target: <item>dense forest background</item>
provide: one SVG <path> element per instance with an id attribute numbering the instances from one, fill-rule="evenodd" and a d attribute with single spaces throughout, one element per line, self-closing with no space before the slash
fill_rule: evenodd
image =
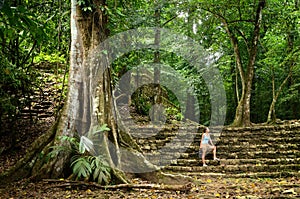
<path id="1" fill-rule="evenodd" d="M 235 120 L 237 106 L 241 96 L 244 82 L 252 81 L 251 89 L 250 118 L 252 123 L 272 122 L 276 119 L 287 120 L 300 118 L 299 105 L 300 77 L 300 36 L 300 21 L 299 0 L 271 0 L 262 5 L 262 16 L 260 21 L 256 21 L 258 12 L 257 7 L 261 1 L 251 1 L 247 0 L 229 1 L 225 0 L 216 2 L 212 0 L 155 1 L 137 0 L 133 1 L 111 0 L 101 8 L 108 16 L 108 28 L 111 36 L 127 30 L 144 27 L 157 27 L 166 28 L 187 36 L 191 38 L 213 54 L 218 56 L 215 65 L 221 73 L 226 93 L 227 105 L 222 111 L 226 111 L 226 124 L 230 124 Z M 70 1 L 22 0 L 1 0 L 0 5 L 0 96 L 0 113 L 1 123 L 14 122 L 19 119 L 23 109 L 32 106 L 32 96 L 35 91 L 39 90 L 46 81 L 41 75 L 46 67 L 53 72 L 52 80 L 64 84 L 59 84 L 60 98 L 56 103 L 57 112 L 62 106 L 67 86 L 70 45 Z M 159 54 L 160 62 L 170 66 L 187 79 L 189 83 L 195 90 L 197 101 L 193 103 L 200 107 L 200 124 L 208 125 L 211 117 L 211 100 L 207 84 L 186 60 L 174 53 L 161 50 Z M 112 75 L 115 83 L 128 71 L 137 66 L 152 63 L 157 52 L 145 49 L 134 51 L 124 55 L 113 63 Z M 173 105 L 167 109 L 171 115 L 176 115 L 182 119 L 178 102 L 167 89 L 169 103 Z M 133 101 L 139 113 L 148 115 L 150 107 L 146 102 L 147 98 L 141 97 Z M 247 71 L 254 51 L 255 57 L 253 80 L 244 79 L 240 71 Z M 78 4 L 84 12 L 92 12 L 94 5 L 88 0 L 78 0 Z M 257 32 L 259 37 L 257 45 L 254 41 Z M 260 26 L 256 29 L 258 22 Z"/>

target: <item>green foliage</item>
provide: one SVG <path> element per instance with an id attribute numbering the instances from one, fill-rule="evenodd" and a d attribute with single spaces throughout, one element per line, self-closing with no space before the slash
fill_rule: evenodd
<path id="1" fill-rule="evenodd" d="M 231 43 L 222 21 L 222 16 L 226 19 L 232 32 L 236 37 L 241 53 L 242 63 L 247 63 L 249 56 L 249 47 L 251 43 L 253 27 L 253 20 L 258 2 L 249 0 L 237 1 L 192 0 L 174 1 L 151 1 L 140 0 L 136 1 L 106 1 L 107 5 L 99 8 L 109 16 L 108 26 L 112 35 L 127 30 L 142 27 L 153 27 L 157 26 L 171 29 L 176 32 L 186 35 L 198 42 L 212 53 L 222 55 L 216 64 L 222 75 L 227 96 L 227 124 L 231 123 L 234 118 L 238 95 L 240 97 L 242 88 Z M 38 87 L 40 82 L 36 79 L 38 72 L 34 66 L 44 62 L 68 64 L 70 37 L 70 1 L 34 1 L 4 1 L 5 3 L 0 9 L 0 62 L 0 114 L 15 117 L 21 109 L 29 103 L 28 96 Z M 252 94 L 251 111 L 253 122 L 264 122 L 273 96 L 272 80 L 274 82 L 276 92 L 287 75 L 292 74 L 289 80 L 282 90 L 276 105 L 276 112 L 280 118 L 299 118 L 299 87 L 299 48 L 300 44 L 299 29 L 299 16 L 298 1 L 274 1 L 268 1 L 263 13 L 263 20 L 255 72 Z M 211 100 L 207 85 L 211 83 L 205 82 L 198 71 L 183 58 L 173 53 L 173 49 L 168 49 L 168 52 L 160 51 L 160 62 L 171 67 L 184 77 L 195 91 L 201 114 L 200 123 L 209 124 L 211 113 Z M 142 49 L 130 52 L 118 59 L 112 64 L 113 82 L 118 82 L 119 78 L 128 71 L 137 66 L 153 63 L 154 50 L 148 49 Z M 138 95 L 142 98 L 136 98 L 137 107 L 142 114 L 148 114 L 152 106 L 153 97 L 145 95 Z M 78 0 L 78 4 L 84 12 L 94 12 L 96 8 L 92 0 Z M 179 107 L 179 103 L 172 91 L 165 88 L 165 96 L 173 106 L 166 106 L 170 108 Z M 212 74 L 210 81 L 217 81 Z M 181 87 L 178 92 L 186 92 Z M 154 14 L 159 10 L 159 17 Z M 62 70 L 59 66 L 56 70 Z"/>
<path id="2" fill-rule="evenodd" d="M 9 62 L 6 57 L 0 56 L 1 61 L 0 66 L 0 120 L 4 116 L 12 119 L 12 118 L 16 119 L 19 114 L 21 109 L 29 104 L 30 102 L 29 96 L 34 92 L 34 89 L 38 83 L 37 77 L 37 73 L 29 68 L 30 69 L 21 68 L 14 65 Z"/>
<path id="3" fill-rule="evenodd" d="M 71 154 L 71 162 L 70 167 L 72 168 L 72 172 L 76 180 L 89 180 L 97 182 L 100 184 L 108 184 L 111 179 L 110 173 L 111 169 L 109 165 L 104 156 L 100 155 L 96 156 L 91 154 L 95 154 L 94 144 L 92 140 L 87 137 L 83 136 L 79 137 L 81 138 L 76 137 L 62 136 L 58 139 L 63 143 L 56 146 L 51 147 L 52 151 L 48 155 L 49 158 L 53 158 L 60 153 L 64 153 Z M 97 136 L 102 133 L 110 130 L 105 123 L 104 125 L 95 127 L 91 132 L 91 136 Z"/>
<path id="4" fill-rule="evenodd" d="M 56 53 L 48 54 L 47 54 L 44 52 L 40 52 L 39 54 L 34 57 L 34 63 L 48 62 L 51 63 L 66 63 L 67 61 L 65 57 L 65 55 L 60 55 Z"/>
<path id="5" fill-rule="evenodd" d="M 96 6 L 91 2 L 93 1 L 87 0 L 78 0 L 77 3 L 81 8 L 82 10 L 86 12 L 88 11 L 92 12 L 94 7 Z"/>
<path id="6" fill-rule="evenodd" d="M 83 179 L 87 179 L 92 180 L 100 184 L 108 184 L 110 181 L 110 167 L 103 157 L 99 156 L 95 157 L 96 156 L 87 156 L 83 157 L 79 156 L 73 156 L 71 160 L 71 165 L 73 173 L 76 177 L 77 180 Z"/>
<path id="7" fill-rule="evenodd" d="M 137 90 L 132 96 L 132 103 L 139 114 L 145 115 L 149 115 L 149 112 L 153 104 L 154 96 L 153 88 L 148 86 L 144 86 Z"/>
<path id="8" fill-rule="evenodd" d="M 16 119 L 21 109 L 28 104 L 28 98 L 30 94 L 34 92 L 34 88 L 38 87 L 37 72 L 33 70 L 29 62 L 34 48 L 46 38 L 42 25 L 36 20 L 34 14 L 28 11 L 25 5 L 21 5 L 12 7 L 9 1 L 5 1 L 3 6 L 0 10 L 0 44 L 1 42 L 0 51 L 0 77 L 0 119 L 1 121 L 3 116 Z"/>
<path id="9" fill-rule="evenodd" d="M 68 15 L 69 11 L 63 12 L 62 10 L 66 3 L 52 3 L 35 0 L 33 1 L 4 1 L 3 5 L 0 9 L 0 62 L 0 120 L 10 118 L 12 121 L 17 119 L 21 110 L 25 107 L 30 107 L 32 101 L 30 97 L 33 93 L 40 89 L 41 82 L 38 78 L 40 72 L 34 67 L 40 65 L 41 62 L 62 63 L 67 64 L 66 57 L 69 47 L 69 19 L 63 24 L 65 19 L 69 17 Z M 56 42 L 49 38 L 57 38 L 60 39 Z M 58 52 L 63 49 L 65 52 Z"/>
<path id="10" fill-rule="evenodd" d="M 181 121 L 184 117 L 180 110 L 177 109 L 179 108 L 171 107 L 167 107 L 165 110 L 166 115 L 168 119 L 174 119 L 178 121 Z"/>

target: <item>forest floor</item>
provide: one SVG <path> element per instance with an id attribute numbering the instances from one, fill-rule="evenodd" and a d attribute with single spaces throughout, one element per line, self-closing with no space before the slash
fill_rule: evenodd
<path id="1" fill-rule="evenodd" d="M 296 198 L 300 196 L 300 178 L 293 177 L 285 178 L 234 178 L 216 177 L 212 176 L 210 177 L 202 177 L 196 178 L 192 188 L 189 192 L 171 191 L 152 189 L 122 189 L 110 190 L 100 189 L 93 186 L 89 186 L 85 183 L 75 186 L 71 186 L 63 180 L 55 182 L 44 181 L 36 182 L 29 182 L 25 179 L 22 181 L 11 184 L 7 186 L 0 185 L 0 199 L 33 198 L 99 198 L 103 199 L 108 198 L 114 199 L 118 198 L 139 199 L 156 199 L 160 198 L 165 199 L 181 199 L 185 198 L 190 199 L 213 198 L 249 198 L 253 199 L 258 198 Z M 54 120 L 49 119 L 43 122 L 39 122 L 32 125 L 24 123 L 20 124 L 17 129 L 14 146 L 10 145 L 12 138 L 4 134 L 0 134 L 0 173 L 16 163 L 16 161 L 22 157 L 30 143 L 49 128 Z M 139 184 L 149 184 L 149 182 L 144 182 L 136 178 L 132 183 Z"/>
<path id="2" fill-rule="evenodd" d="M 300 179 L 292 178 L 271 179 L 267 178 L 260 179 L 240 178 L 236 179 L 226 178 L 207 178 L 197 179 L 192 189 L 188 192 L 170 191 L 150 189 L 129 189 L 106 190 L 89 187 L 85 184 L 81 186 L 73 187 L 64 182 L 49 183 L 48 181 L 44 181 L 32 183 L 19 182 L 4 188 L 0 189 L 0 198 L 51 198 L 84 198 L 115 199 L 119 198 L 136 199 L 178 199 L 227 198 L 241 198 L 245 199 L 270 198 L 298 198 L 300 195 Z"/>

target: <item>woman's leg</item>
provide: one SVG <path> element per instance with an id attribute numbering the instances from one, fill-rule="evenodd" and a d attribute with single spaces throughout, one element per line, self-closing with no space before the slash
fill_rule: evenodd
<path id="1" fill-rule="evenodd" d="M 202 162 L 204 166 L 205 164 L 205 154 L 203 152 L 202 157 Z"/>
<path id="2" fill-rule="evenodd" d="M 214 160 L 218 160 L 218 158 L 216 156 L 216 146 L 214 146 L 213 151 Z"/>
<path id="3" fill-rule="evenodd" d="M 205 159 L 206 152 L 206 148 L 207 147 L 203 146 L 202 151 L 202 160 L 203 166 L 206 166 Z"/>

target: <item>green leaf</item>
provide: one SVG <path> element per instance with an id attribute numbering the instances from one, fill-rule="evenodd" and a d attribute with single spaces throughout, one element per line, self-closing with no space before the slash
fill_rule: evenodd
<path id="1" fill-rule="evenodd" d="M 67 152 L 71 150 L 67 147 L 65 146 L 53 146 L 49 148 L 53 150 L 51 151 L 46 155 L 50 158 L 53 158 L 58 155 L 58 154 L 62 152 Z"/>
<path id="2" fill-rule="evenodd" d="M 102 171 L 99 175 L 98 182 L 99 183 L 100 183 L 101 185 L 102 181 L 107 182 L 107 179 L 104 173 Z"/>
<path id="3" fill-rule="evenodd" d="M 107 124 L 103 124 L 100 128 L 100 131 L 103 131 L 101 132 L 106 131 L 110 131 L 110 129 L 111 128 L 107 127 Z"/>
<path id="4" fill-rule="evenodd" d="M 98 126 L 93 130 L 92 134 L 95 135 L 101 132 L 110 131 L 110 128 L 106 126 L 108 125 L 106 124 L 101 125 L 103 126 Z"/>
<path id="5" fill-rule="evenodd" d="M 84 136 L 81 136 L 79 146 L 79 152 L 83 154 L 86 150 L 89 152 L 93 151 L 93 142 L 88 138 Z"/>
<path id="6" fill-rule="evenodd" d="M 120 9 L 116 9 L 116 13 L 122 17 L 126 17 L 126 15 L 124 15 Z"/>
<path id="7" fill-rule="evenodd" d="M 84 158 L 82 157 L 77 159 L 73 162 L 72 162 L 71 166 L 73 169 L 73 173 L 78 177 L 76 178 L 81 178 L 81 177 L 85 178 L 89 177 L 92 172 L 91 164 Z"/>
<path id="8" fill-rule="evenodd" d="M 94 169 L 93 176 L 94 181 L 96 181 L 98 179 L 101 172 L 101 168 L 100 167 L 96 167 L 98 168 Z"/>

